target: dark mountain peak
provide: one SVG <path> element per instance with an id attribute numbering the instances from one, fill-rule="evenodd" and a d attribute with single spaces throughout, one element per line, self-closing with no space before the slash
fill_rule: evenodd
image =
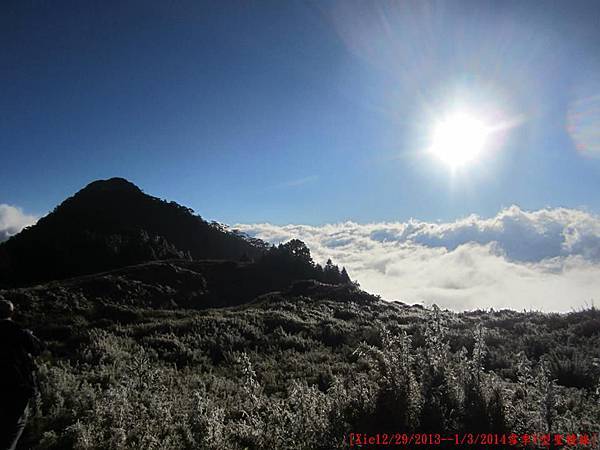
<path id="1" fill-rule="evenodd" d="M 75 205 L 79 208 L 94 209 L 98 211 L 102 210 L 103 213 L 110 212 L 124 203 L 139 202 L 143 202 L 149 199 L 159 200 L 146 194 L 137 186 L 133 183 L 123 178 L 115 177 L 104 180 L 97 180 L 90 183 L 71 197 L 68 198 L 55 209 L 54 213 L 62 212 L 70 206 Z"/>
<path id="2" fill-rule="evenodd" d="M 124 178 L 118 177 L 114 177 L 106 180 L 97 180 L 90 183 L 75 195 L 91 193 L 95 194 L 98 193 L 132 193 L 139 194 L 143 193 L 142 190 L 133 183 Z"/>
<path id="3" fill-rule="evenodd" d="M 238 259 L 244 256 L 252 259 L 261 255 L 265 247 L 259 240 L 252 240 L 205 221 L 188 208 L 144 193 L 133 183 L 122 177 L 94 181 L 56 207 L 51 213 L 39 220 L 37 224 L 24 230 L 0 245 L 0 285 L 20 285 L 93 273 L 150 261 L 174 258 L 215 259 Z"/>
<path id="4" fill-rule="evenodd" d="M 207 222 L 187 207 L 146 194 L 134 184 L 122 177 L 95 181 L 64 201 L 49 214 L 0 245 L 0 286 L 13 287 L 103 272 L 155 261 L 170 260 L 225 260 L 249 263 L 254 262 L 252 270 L 239 273 L 227 266 L 211 265 L 205 268 L 210 279 L 219 279 L 219 297 L 229 304 L 252 299 L 248 295 L 286 288 L 292 280 L 313 279 L 332 285 L 351 283 L 348 274 L 330 261 L 325 267 L 315 264 L 306 245 L 296 239 L 272 248 L 261 240 L 251 238 L 213 222 Z"/>

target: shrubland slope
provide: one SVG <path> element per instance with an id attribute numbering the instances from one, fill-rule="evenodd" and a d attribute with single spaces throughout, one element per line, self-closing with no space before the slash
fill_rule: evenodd
<path id="1" fill-rule="evenodd" d="M 184 267 L 187 263 L 163 262 L 129 268 L 125 271 L 0 292 L 17 305 L 19 321 L 28 325 L 48 343 L 40 364 L 41 395 L 23 444 L 38 449 L 86 448 L 237 449 L 314 449 L 347 448 L 349 433 L 402 432 L 450 433 L 468 431 L 503 433 L 586 433 L 599 432 L 598 363 L 600 355 L 600 314 L 595 308 L 565 315 L 507 311 L 474 311 L 460 314 L 381 300 L 360 290 L 355 284 L 329 285 L 313 281 L 299 281 L 280 291 L 266 293 L 235 307 L 189 308 L 210 290 L 210 277 L 200 276 L 199 268 Z M 198 290 L 198 298 L 187 295 Z"/>

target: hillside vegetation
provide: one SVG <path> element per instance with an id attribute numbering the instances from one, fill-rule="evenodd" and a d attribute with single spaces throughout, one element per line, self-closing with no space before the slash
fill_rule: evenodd
<path id="1" fill-rule="evenodd" d="M 167 284 L 154 283 L 154 291 L 133 282 L 135 268 L 128 275 L 87 277 L 73 281 L 0 292 L 18 306 L 19 320 L 34 329 L 48 344 L 39 369 L 41 396 L 21 448 L 154 449 L 315 449 L 346 448 L 348 433 L 400 432 L 417 431 L 440 433 L 475 431 L 530 433 L 578 433 L 599 431 L 598 362 L 600 355 L 600 313 L 594 309 L 564 315 L 506 311 L 478 311 L 460 314 L 385 301 L 361 291 L 355 284 L 329 285 L 313 281 L 296 282 L 288 289 L 259 296 L 253 301 L 236 307 L 193 309 L 163 300 L 174 295 Z M 180 272 L 170 276 L 173 284 L 191 278 L 180 266 Z M 166 267 L 152 268 L 153 280 Z"/>

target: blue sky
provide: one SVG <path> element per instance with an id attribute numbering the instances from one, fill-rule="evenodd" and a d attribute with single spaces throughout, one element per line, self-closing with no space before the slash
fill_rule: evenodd
<path id="1" fill-rule="evenodd" d="M 0 6 L 0 72 L 2 111 L 0 115 L 0 203 L 20 207 L 26 214 L 41 215 L 92 180 L 123 175 L 151 194 L 187 205 L 205 217 L 227 223 L 322 224 L 352 220 L 359 223 L 408 220 L 448 221 L 474 213 L 489 217 L 514 203 L 527 210 L 560 206 L 600 212 L 600 50 L 600 4 L 596 2 L 557 1 L 347 2 L 77 2 L 5 1 Z M 454 173 L 424 151 L 436 118 L 456 102 L 486 111 L 506 125 L 493 149 Z"/>

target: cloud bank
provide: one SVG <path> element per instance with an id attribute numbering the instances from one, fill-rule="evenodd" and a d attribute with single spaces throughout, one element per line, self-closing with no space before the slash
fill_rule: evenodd
<path id="1" fill-rule="evenodd" d="M 364 224 L 349 222 L 319 226 L 296 225 L 278 226 L 270 224 L 238 224 L 236 228 L 252 236 L 276 243 L 298 238 L 307 243 L 316 261 L 322 262 L 331 257 L 337 264 L 346 266 L 352 278 L 358 280 L 367 291 L 379 294 L 386 299 L 413 303 L 436 304 L 441 307 L 456 310 L 488 308 L 534 309 L 548 311 L 568 311 L 589 305 L 600 297 L 600 217 L 581 210 L 561 208 L 525 211 L 516 206 L 511 206 L 490 219 L 473 215 L 450 223 L 431 223 L 413 220 L 407 222 Z"/>
<path id="2" fill-rule="evenodd" d="M 34 224 L 37 220 L 37 217 L 25 214 L 20 208 L 5 204 L 0 204 L 0 242 L 6 240 L 11 236 L 18 233 L 22 229 L 27 226 Z"/>

